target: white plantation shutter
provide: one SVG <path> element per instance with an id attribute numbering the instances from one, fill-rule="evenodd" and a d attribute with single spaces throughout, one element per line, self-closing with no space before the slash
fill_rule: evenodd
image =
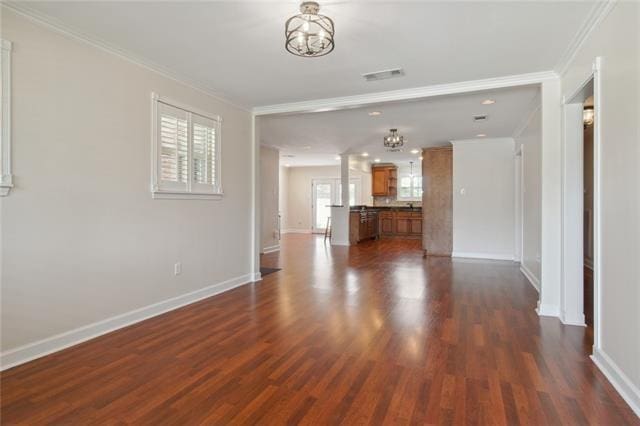
<path id="1" fill-rule="evenodd" d="M 171 102 L 159 98 L 154 93 L 152 97 L 155 123 L 154 140 L 154 170 L 152 188 L 154 198 L 184 198 L 183 196 L 206 198 L 217 198 L 221 197 L 220 174 L 220 142 L 221 120 L 215 116 L 206 116 L 175 105 Z"/>
<path id="2" fill-rule="evenodd" d="M 192 114 L 193 154 L 193 174 L 192 174 L 194 190 L 209 192 L 215 192 L 218 186 L 217 169 L 216 165 L 217 159 L 217 151 L 218 129 L 219 131 L 218 121 L 195 114 Z"/>
<path id="3" fill-rule="evenodd" d="M 159 103 L 158 108 L 158 125 L 160 164 L 159 163 L 160 181 L 160 187 L 170 189 L 181 189 L 186 190 L 188 181 L 188 112 L 163 103 Z"/>

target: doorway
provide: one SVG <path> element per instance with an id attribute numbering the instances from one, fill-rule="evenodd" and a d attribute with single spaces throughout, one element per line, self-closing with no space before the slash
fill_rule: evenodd
<path id="1" fill-rule="evenodd" d="M 312 179 L 312 233 L 324 233 L 328 222 L 328 219 L 331 214 L 331 205 L 337 205 L 341 204 L 342 191 L 341 179 L 337 178 L 321 178 L 316 179 Z M 351 178 L 349 185 L 349 205 L 352 206 L 361 202 L 361 182 L 359 178 Z"/>
<path id="2" fill-rule="evenodd" d="M 598 316 L 600 295 L 599 264 L 599 193 L 599 153 L 600 149 L 599 126 L 599 66 L 594 66 L 594 72 L 564 105 L 563 193 L 563 275 L 561 319 L 565 324 L 587 326 L 586 343 L 593 345 L 594 351 L 600 346 Z"/>

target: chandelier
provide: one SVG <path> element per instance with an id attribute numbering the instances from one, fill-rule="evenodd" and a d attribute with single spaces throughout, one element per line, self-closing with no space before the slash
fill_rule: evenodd
<path id="1" fill-rule="evenodd" d="M 301 3 L 300 8 L 301 14 L 296 15 L 288 19 L 285 25 L 285 32 L 286 40 L 285 47 L 287 51 L 295 55 L 305 57 L 316 57 L 323 56 L 331 52 L 334 48 L 334 24 L 331 19 L 323 15 L 318 14 L 320 7 L 318 3 L 313 1 L 306 1 Z"/>
<path id="2" fill-rule="evenodd" d="M 403 145 L 404 141 L 404 137 L 398 134 L 397 129 L 390 129 L 390 133 L 384 137 L 384 146 L 390 149 L 396 150 Z"/>

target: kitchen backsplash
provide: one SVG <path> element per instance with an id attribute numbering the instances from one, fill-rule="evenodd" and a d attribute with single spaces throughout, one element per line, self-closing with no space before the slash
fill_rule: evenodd
<path id="1" fill-rule="evenodd" d="M 373 206 L 406 206 L 410 204 L 417 207 L 422 207 L 422 201 L 412 201 L 398 200 L 394 197 L 375 196 L 377 197 L 373 197 Z"/>

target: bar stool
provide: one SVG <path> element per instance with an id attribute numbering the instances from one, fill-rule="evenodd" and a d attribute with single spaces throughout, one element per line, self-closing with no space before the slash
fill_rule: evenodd
<path id="1" fill-rule="evenodd" d="M 331 218 L 329 215 L 327 218 L 327 222 L 324 235 L 324 240 L 326 243 L 327 237 L 330 239 L 331 239 Z"/>

